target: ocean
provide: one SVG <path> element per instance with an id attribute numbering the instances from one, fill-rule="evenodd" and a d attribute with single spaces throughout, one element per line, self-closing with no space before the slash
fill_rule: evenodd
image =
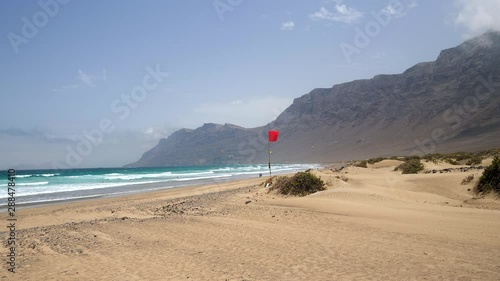
<path id="1" fill-rule="evenodd" d="M 270 176 L 267 164 L 260 165 L 213 166 L 201 167 L 176 167 L 154 168 L 109 168 L 54 170 L 17 170 L 15 180 L 15 195 L 16 205 L 31 204 L 54 203 L 60 201 L 109 196 L 115 196 L 164 189 L 212 183 L 223 182 L 239 179 L 258 177 L 261 173 L 263 178 Z M 274 175 L 294 172 L 319 167 L 319 165 L 309 164 L 273 164 L 272 169 Z M 0 186 L 4 187 L 0 193 L 0 200 L 4 201 L 9 196 L 7 191 L 8 179 L 7 171 L 0 171 Z"/>

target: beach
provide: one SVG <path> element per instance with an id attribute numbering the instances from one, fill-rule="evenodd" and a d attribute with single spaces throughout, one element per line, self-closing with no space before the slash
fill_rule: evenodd
<path id="1" fill-rule="evenodd" d="M 8 273 L 4 261 L 0 280 L 498 280 L 500 276 L 500 201 L 491 196 L 477 197 L 471 190 L 483 171 L 453 172 L 403 175 L 393 170 L 401 161 L 385 160 L 365 168 L 350 167 L 337 171 L 326 168 L 313 172 L 324 180 L 329 189 L 304 197 L 287 197 L 269 193 L 263 185 L 264 177 L 172 189 L 108 198 L 93 199 L 49 206 L 33 207 L 17 211 L 16 274 Z M 445 169 L 450 165 L 426 163 L 427 169 Z M 462 185 L 462 179 L 474 173 L 473 182 Z M 7 223 L 7 213 L 1 213 L 1 219 Z M 4 230 L 0 235 L 7 238 L 8 233 Z"/>

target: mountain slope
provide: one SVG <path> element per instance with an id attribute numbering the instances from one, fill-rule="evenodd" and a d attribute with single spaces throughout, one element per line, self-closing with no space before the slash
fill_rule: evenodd
<path id="1" fill-rule="evenodd" d="M 247 129 L 228 124 L 224 125 L 208 124 L 195 130 L 181 130 L 162 140 L 156 147 L 145 153 L 139 161 L 126 166 L 155 166 L 260 163 L 267 163 L 267 147 L 266 130 L 270 128 L 281 131 L 280 141 L 273 145 L 273 162 L 326 162 L 350 159 L 358 159 L 376 156 L 400 154 L 421 154 L 462 150 L 478 150 L 497 146 L 500 138 L 500 32 L 489 32 L 465 42 L 457 47 L 441 51 L 436 61 L 420 63 L 397 75 L 378 75 L 370 79 L 354 81 L 337 85 L 327 89 L 316 89 L 297 99 L 274 121 L 264 127 Z"/>

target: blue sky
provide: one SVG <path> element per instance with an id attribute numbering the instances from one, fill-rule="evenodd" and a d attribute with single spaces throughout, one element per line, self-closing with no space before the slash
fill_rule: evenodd
<path id="1" fill-rule="evenodd" d="M 370 78 L 377 74 L 400 73 L 418 62 L 435 60 L 441 50 L 458 45 L 464 40 L 488 30 L 500 28 L 495 12 L 500 10 L 500 0 L 398 1 L 338 1 L 253 0 L 177 1 L 79 1 L 59 0 L 23 1 L 6 0 L 0 2 L 0 80 L 2 107 L 0 114 L 0 168 L 15 167 L 49 167 L 56 162 L 69 167 L 98 167 L 119 166 L 137 160 L 141 154 L 175 130 L 183 127 L 196 128 L 207 122 L 231 123 L 247 127 L 261 126 L 271 121 L 298 97 L 316 88 L 359 79 Z M 101 130 L 103 119 L 108 129 L 101 138 L 96 135 L 89 153 L 79 153 L 80 161 L 68 161 L 68 151 L 76 151 L 86 132 Z"/>

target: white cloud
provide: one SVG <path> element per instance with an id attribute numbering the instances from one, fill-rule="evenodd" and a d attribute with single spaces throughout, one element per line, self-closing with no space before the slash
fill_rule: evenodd
<path id="1" fill-rule="evenodd" d="M 288 22 L 283 22 L 281 26 L 281 30 L 285 30 L 289 31 L 294 29 L 295 27 L 295 25 L 293 21 L 286 21 Z"/>
<path id="2" fill-rule="evenodd" d="M 80 70 L 79 69 L 77 78 L 88 86 L 93 87 L 95 87 L 94 80 L 96 80 L 96 77 L 83 72 L 84 71 Z"/>
<path id="3" fill-rule="evenodd" d="M 399 2 L 391 2 L 385 7 L 381 10 L 382 12 L 387 14 L 393 17 L 398 18 L 406 15 L 406 11 L 405 13 L 404 8 Z M 410 9 L 412 6 L 415 7 L 417 6 L 413 6 L 413 2 L 409 4 Z"/>
<path id="4" fill-rule="evenodd" d="M 149 127 L 145 129 L 140 133 L 136 133 L 141 140 L 146 143 L 157 142 L 159 139 L 168 137 L 172 132 L 173 130 L 170 126 L 164 125 L 165 126 L 161 126 Z"/>
<path id="5" fill-rule="evenodd" d="M 384 52 L 377 52 L 370 57 L 375 60 L 379 60 L 383 59 L 386 55 L 386 53 Z"/>
<path id="6" fill-rule="evenodd" d="M 90 87 L 95 87 L 96 85 L 96 81 L 101 80 L 107 80 L 107 74 L 106 70 L 102 70 L 102 75 L 98 76 L 86 73 L 81 70 L 78 71 L 77 79 L 78 79 L 85 84 Z"/>
<path id="7" fill-rule="evenodd" d="M 483 33 L 488 30 L 500 30 L 500 17 L 497 15 L 500 10 L 500 0 L 454 0 L 459 10 L 455 18 L 455 24 L 465 29 L 464 36 L 466 38 L 474 37 Z"/>
<path id="8" fill-rule="evenodd" d="M 363 13 L 353 8 L 347 6 L 338 1 L 335 5 L 335 12 L 331 12 L 324 7 L 321 7 L 319 11 L 309 15 L 310 18 L 314 20 L 323 20 L 336 21 L 345 23 L 350 24 L 358 22 L 363 16 Z"/>
<path id="9" fill-rule="evenodd" d="M 69 85 L 64 85 L 58 88 L 53 89 L 53 91 L 58 92 L 66 92 L 66 91 L 79 88 L 79 85 L 77 84 L 71 84 Z"/>
<path id="10" fill-rule="evenodd" d="M 290 105 L 294 100 L 290 98 L 281 98 L 268 96 L 266 97 L 260 97 L 249 100 L 241 101 L 241 100 L 221 102 L 215 102 L 202 104 L 198 106 L 189 114 L 189 118 L 180 118 L 178 125 L 182 127 L 195 128 L 204 123 L 218 123 L 220 124 L 229 123 L 249 128 L 254 127 L 262 126 L 272 121 Z"/>

